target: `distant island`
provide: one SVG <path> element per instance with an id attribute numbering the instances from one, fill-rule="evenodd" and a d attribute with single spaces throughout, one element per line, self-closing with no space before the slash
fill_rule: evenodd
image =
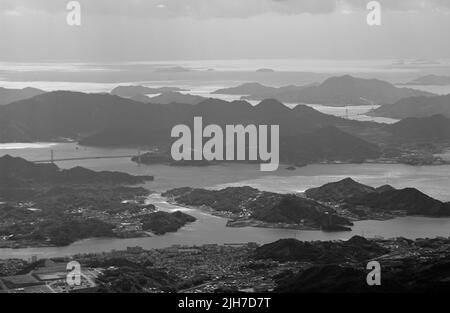
<path id="1" fill-rule="evenodd" d="M 200 103 L 206 100 L 207 98 L 200 96 L 180 93 L 180 92 L 171 91 L 169 92 L 164 92 L 159 95 L 153 97 L 149 97 L 147 103 L 166 104 L 177 103 L 184 104 L 188 104 L 195 105 Z"/>
<path id="2" fill-rule="evenodd" d="M 268 68 L 259 68 L 261 69 L 257 69 L 256 72 L 261 73 L 271 73 L 275 72 L 275 70 Z"/>
<path id="3" fill-rule="evenodd" d="M 450 76 L 429 75 L 427 75 L 415 79 L 411 81 L 404 84 L 405 85 L 414 85 L 433 86 L 446 86 L 450 85 Z"/>
<path id="4" fill-rule="evenodd" d="M 128 86 L 119 86 L 112 89 L 110 93 L 113 95 L 116 95 L 121 97 L 128 98 L 145 95 L 152 94 L 158 94 L 166 92 L 175 92 L 186 91 L 186 90 L 176 87 L 159 87 L 155 88 L 142 86 L 135 86 L 132 85 Z"/>
<path id="5" fill-rule="evenodd" d="M 174 66 L 172 67 L 161 67 L 156 69 L 155 72 L 166 73 L 180 73 L 193 71 L 190 69 L 185 67 L 179 66 Z"/>
<path id="6" fill-rule="evenodd" d="M 81 239 L 96 237 L 115 237 L 120 238 L 150 236 L 152 234 L 162 234 L 175 231 L 186 224 L 196 219 L 181 212 L 170 213 L 157 211 L 154 205 L 144 203 L 149 191 L 141 187 L 129 187 L 153 180 L 153 176 L 134 176 L 119 172 L 96 172 L 80 167 L 65 170 L 59 169 L 55 164 L 36 164 L 23 159 L 7 155 L 0 158 L 0 170 L 2 177 L 0 184 L 0 248 L 13 248 L 47 246 L 64 246 Z"/>
<path id="7" fill-rule="evenodd" d="M 156 96 L 151 97 L 142 94 L 138 94 L 128 99 L 138 102 L 144 103 L 165 104 L 179 103 L 180 104 L 189 104 L 194 105 L 206 100 L 207 98 L 199 96 L 172 91 L 167 91 L 160 94 Z"/>
<path id="8" fill-rule="evenodd" d="M 237 94 L 244 95 L 243 99 L 252 100 L 261 100 L 271 98 L 284 102 L 291 103 L 300 103 L 321 104 L 329 106 L 370 105 L 377 105 L 393 103 L 401 99 L 416 96 L 433 96 L 434 94 L 428 92 L 406 88 L 399 88 L 387 82 L 375 79 L 368 79 L 356 78 L 348 75 L 337 77 L 332 77 L 317 85 L 316 84 L 304 86 L 288 86 L 276 88 L 264 86 L 257 83 L 249 83 L 235 87 L 216 90 L 214 93 L 221 94 Z"/>

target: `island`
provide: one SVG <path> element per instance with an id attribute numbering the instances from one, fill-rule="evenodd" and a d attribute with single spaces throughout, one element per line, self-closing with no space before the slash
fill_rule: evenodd
<path id="1" fill-rule="evenodd" d="M 390 104 L 405 98 L 417 96 L 432 96 L 436 94 L 409 88 L 399 88 L 388 82 L 376 79 L 367 79 L 359 78 L 348 75 L 331 77 L 319 84 L 314 84 L 303 86 L 297 86 L 269 87 L 256 83 L 246 83 L 240 86 L 216 90 L 214 93 L 223 94 L 233 94 L 244 95 L 243 99 L 252 100 L 262 100 L 270 98 L 289 103 L 306 103 L 321 104 L 329 106 L 337 106 Z"/>
<path id="2" fill-rule="evenodd" d="M 230 187 L 218 190 L 201 189 L 186 187 L 169 190 L 162 194 L 174 203 L 200 208 L 214 215 L 228 218 L 227 227 L 244 227 L 248 226 L 259 227 L 298 229 L 303 230 L 346 231 L 351 230 L 354 221 L 374 219 L 379 220 L 385 220 L 408 215 L 416 215 L 438 217 L 450 217 L 450 203 L 445 203 L 430 197 L 416 189 L 412 188 L 396 189 L 392 186 L 386 185 L 376 188 L 358 183 L 349 177 L 340 181 L 326 184 L 316 188 L 311 188 L 300 194 L 284 194 L 262 191 L 248 186 L 238 187 Z"/>
<path id="3" fill-rule="evenodd" d="M 412 85 L 433 86 L 446 86 L 450 85 L 450 76 L 435 75 L 431 74 L 432 75 L 428 75 L 420 77 L 409 82 L 405 83 L 405 85 Z"/>
<path id="4" fill-rule="evenodd" d="M 64 246 L 82 239 L 97 237 L 109 237 L 124 238 L 157 235 L 175 231 L 186 224 L 195 221 L 195 218 L 181 212 L 159 212 L 157 208 L 146 201 L 150 191 L 138 185 L 154 180 L 152 176 L 135 176 L 124 173 L 103 171 L 99 172 L 80 167 L 69 169 L 60 169 L 54 164 L 42 164 L 30 162 L 24 159 L 7 155 L 0 158 L 0 170 L 2 177 L 0 184 L 0 248 L 40 247 L 47 246 Z"/>
<path id="5" fill-rule="evenodd" d="M 161 194 L 172 201 L 179 204 L 203 208 L 212 214 L 228 218 L 227 226 L 232 227 L 243 227 L 248 226 L 278 228 L 285 228 L 309 230 L 340 231 L 346 231 L 351 229 L 347 226 L 353 226 L 349 219 L 339 216 L 335 210 L 316 201 L 295 195 L 287 195 L 261 191 L 251 187 L 231 187 L 219 190 L 194 189 L 189 187 L 173 189 Z"/>

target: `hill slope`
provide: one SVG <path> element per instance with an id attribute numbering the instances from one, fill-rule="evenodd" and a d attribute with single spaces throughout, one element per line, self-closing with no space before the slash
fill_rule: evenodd
<path id="1" fill-rule="evenodd" d="M 34 97 L 34 96 L 39 95 L 45 93 L 45 91 L 34 88 L 28 87 L 21 89 L 9 89 L 0 87 L 0 105 L 4 105 L 17 101 Z"/>
<path id="2" fill-rule="evenodd" d="M 433 142 L 450 140 L 450 119 L 440 115 L 433 115 L 433 116 L 421 118 L 406 118 L 394 124 L 389 125 L 383 128 L 390 133 L 410 141 L 422 141 Z"/>
<path id="3" fill-rule="evenodd" d="M 450 118 L 450 95 L 442 95 L 444 96 L 426 97 L 422 96 L 403 99 L 391 105 L 384 105 L 370 112 L 369 115 L 374 116 L 378 116 L 402 119 L 410 117 L 426 117 L 438 114 L 440 114 Z"/>

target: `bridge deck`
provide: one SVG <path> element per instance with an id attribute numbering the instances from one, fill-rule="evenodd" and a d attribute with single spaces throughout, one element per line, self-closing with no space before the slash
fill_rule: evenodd
<path id="1" fill-rule="evenodd" d="M 119 156 L 95 156 L 83 157 L 65 158 L 57 159 L 41 160 L 32 161 L 35 163 L 48 163 L 66 161 L 86 160 L 103 159 L 107 159 L 126 158 L 130 158 L 138 155 L 121 155 Z"/>

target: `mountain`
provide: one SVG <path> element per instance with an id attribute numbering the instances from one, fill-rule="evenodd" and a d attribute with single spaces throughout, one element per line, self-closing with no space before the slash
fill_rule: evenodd
<path id="1" fill-rule="evenodd" d="M 242 85 L 236 88 L 219 90 L 214 93 L 226 93 L 248 95 L 245 99 L 254 100 L 259 100 L 267 98 L 273 98 L 283 102 L 294 103 L 305 103 L 322 104 L 332 106 L 379 104 L 393 103 L 404 98 L 416 96 L 433 96 L 434 94 L 418 90 L 405 88 L 398 88 L 387 82 L 375 79 L 363 79 L 346 75 L 339 77 L 331 77 L 319 85 L 305 86 L 300 87 L 296 86 L 290 86 L 278 88 L 268 87 L 257 84 L 248 84 Z"/>
<path id="2" fill-rule="evenodd" d="M 360 163 L 369 159 L 376 159 L 381 155 L 381 151 L 378 146 L 344 132 L 333 126 L 328 126 L 297 136 L 280 137 L 280 162 L 287 164 L 303 164 L 323 162 L 341 162 Z M 174 162 L 168 151 L 156 153 L 151 152 L 132 159 L 136 162 L 141 162 L 145 164 L 160 164 L 181 165 L 204 166 L 217 164 L 219 161 L 210 162 L 204 161 Z M 118 131 L 107 134 L 103 133 L 106 138 L 96 137 L 90 137 L 90 140 L 108 143 L 111 137 L 116 142 L 120 140 L 122 142 L 135 143 L 148 135 L 141 133 L 136 133 L 128 137 L 124 137 L 124 132 Z M 81 143 L 90 145 L 91 141 L 85 140 Z M 226 150 L 226 142 L 223 149 Z M 248 143 L 246 148 L 248 151 Z"/>
<path id="3" fill-rule="evenodd" d="M 173 92 L 184 91 L 186 90 L 176 87 L 164 87 L 154 88 L 142 86 L 118 86 L 113 89 L 110 93 L 113 95 L 122 96 L 120 97 L 130 98 L 139 95 L 155 94 L 159 94 L 165 92 Z"/>
<path id="4" fill-rule="evenodd" d="M 361 184 L 349 178 L 333 183 L 329 183 L 317 188 L 312 188 L 305 191 L 306 196 L 317 201 L 340 203 L 348 204 L 350 209 L 361 206 L 374 210 L 390 212 L 391 211 L 404 211 L 410 215 L 422 215 L 439 217 L 444 216 L 450 216 L 450 203 L 444 203 L 438 200 L 434 199 L 414 188 L 396 189 L 387 185 L 375 188 Z"/>
<path id="5" fill-rule="evenodd" d="M 311 188 L 305 191 L 305 195 L 309 198 L 322 201 L 331 202 L 339 202 L 354 197 L 360 197 L 366 194 L 375 192 L 375 188 L 361 184 L 357 182 L 350 178 L 346 178 L 337 182 L 328 183 L 320 187 L 315 188 Z"/>
<path id="6" fill-rule="evenodd" d="M 203 101 L 207 99 L 207 98 L 199 96 L 187 94 L 183 94 L 178 92 L 163 92 L 163 93 L 157 96 L 149 98 L 147 102 L 149 102 L 159 104 L 165 104 L 176 103 L 189 104 L 193 105 L 198 104 Z"/>
<path id="7" fill-rule="evenodd" d="M 28 87 L 21 89 L 9 89 L 0 87 L 0 105 L 4 105 L 17 101 L 34 97 L 35 96 L 45 93 L 45 91 L 34 88 Z"/>
<path id="8" fill-rule="evenodd" d="M 85 138 L 98 133 L 115 129 L 134 133 L 139 132 L 149 135 L 160 133 L 170 138 L 170 131 L 175 124 L 192 124 L 194 116 L 202 116 L 204 124 L 232 125 L 239 124 L 249 124 L 262 125 L 273 124 L 280 125 L 281 136 L 297 136 L 328 125 L 346 129 L 350 131 L 357 131 L 372 127 L 380 127 L 377 123 L 353 121 L 321 113 L 311 108 L 304 106 L 298 106 L 292 109 L 275 100 L 266 100 L 254 106 L 245 101 L 238 101 L 228 102 L 216 99 L 207 99 L 196 105 L 173 103 L 166 105 L 151 103 L 146 104 L 106 94 L 89 94 L 65 91 L 55 91 L 0 107 L 0 141 L 14 141 L 16 138 L 7 138 L 8 130 L 17 129 L 16 133 L 20 131 L 35 140 L 50 140 L 58 137 Z"/>
<path id="9" fill-rule="evenodd" d="M 9 142 L 18 140 L 33 141 L 53 141 L 62 138 L 71 138 L 78 140 L 80 144 L 94 146 L 112 146 L 149 145 L 167 148 L 176 139 L 169 137 L 172 127 L 179 124 L 192 125 L 195 116 L 202 116 L 204 125 L 215 124 L 222 126 L 239 124 L 248 125 L 280 125 L 280 160 L 284 162 L 348 161 L 357 162 L 378 157 L 379 147 L 353 135 L 381 126 L 375 123 L 355 121 L 324 114 L 307 106 L 299 105 L 292 109 L 275 100 L 265 100 L 254 106 L 245 101 L 228 102 L 216 99 L 207 99 L 195 105 L 175 103 L 163 104 L 143 103 L 107 94 L 88 94 L 76 92 L 58 91 L 48 93 L 0 107 L 0 141 Z"/>
<path id="10" fill-rule="evenodd" d="M 440 114 L 450 118 L 450 94 L 448 95 L 429 97 L 414 97 L 403 99 L 391 105 L 384 105 L 370 112 L 369 115 L 374 116 L 378 116 L 401 119 L 411 117 L 425 117 Z"/>
<path id="11" fill-rule="evenodd" d="M 108 129 L 139 130 L 149 133 L 156 133 L 163 130 L 168 132 L 167 128 L 175 124 L 175 120 L 171 118 L 171 111 L 163 108 L 161 105 L 140 103 L 119 97 L 106 94 L 87 94 L 76 92 L 58 91 L 48 93 L 0 107 L 0 141 L 6 142 L 17 141 L 16 134 L 29 137 L 31 141 L 46 140 L 54 140 L 60 137 L 79 139 Z"/>
<path id="12" fill-rule="evenodd" d="M 346 202 L 352 205 L 362 205 L 373 209 L 386 211 L 401 210 L 406 211 L 408 215 L 421 215 L 439 217 L 446 217 L 450 216 L 450 203 L 444 203 L 438 200 L 434 199 L 414 188 L 405 188 L 403 189 L 385 190 L 387 191 L 369 193 L 361 196 L 348 199 Z"/>
<path id="13" fill-rule="evenodd" d="M 429 75 L 426 75 L 413 80 L 405 84 L 406 85 L 421 85 L 428 86 L 426 85 L 445 86 L 450 85 L 450 76 Z"/>
<path id="14" fill-rule="evenodd" d="M 406 118 L 394 124 L 388 125 L 383 128 L 394 135 L 410 141 L 422 141 L 433 142 L 450 140 L 450 119 L 441 115 L 432 115 L 434 116 L 419 118 Z"/>

